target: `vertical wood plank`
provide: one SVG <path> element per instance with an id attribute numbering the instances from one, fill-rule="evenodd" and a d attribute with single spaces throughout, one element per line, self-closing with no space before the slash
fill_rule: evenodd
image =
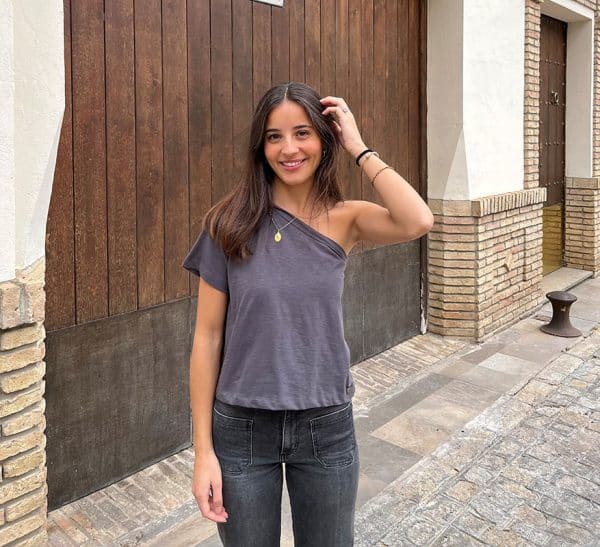
<path id="1" fill-rule="evenodd" d="M 418 191 L 420 187 L 420 136 L 421 132 L 420 113 L 420 91 L 418 83 L 420 75 L 420 61 L 418 48 L 420 24 L 419 19 L 420 11 L 418 2 L 412 0 L 408 1 L 408 36 L 406 46 L 408 71 L 400 73 L 401 82 L 407 82 L 402 85 L 403 93 L 408 99 L 406 124 L 408 131 L 406 146 L 409 153 L 407 158 L 402 158 L 402 163 L 405 169 L 403 174 L 411 185 Z M 401 123 L 405 122 L 403 117 Z"/>
<path id="2" fill-rule="evenodd" d="M 361 18 L 362 22 L 361 33 L 361 78 L 362 122 L 362 135 L 365 142 L 370 148 L 375 148 L 374 131 L 374 107 L 373 100 L 375 84 L 374 84 L 373 59 L 374 38 L 373 35 L 373 0 L 362 0 L 361 11 Z M 361 193 L 361 199 L 371 201 L 375 201 L 375 193 L 370 182 L 366 176 L 362 176 Z"/>
<path id="3" fill-rule="evenodd" d="M 373 139 L 374 149 L 378 151 L 385 162 L 389 156 L 387 153 L 388 148 L 385 141 L 385 127 L 387 118 L 386 87 L 385 83 L 386 59 L 385 49 L 386 41 L 385 12 L 385 0 L 374 0 L 373 13 L 373 81 L 378 83 L 374 85 L 373 96 L 373 118 L 374 122 Z M 381 200 L 378 193 L 374 190 L 373 197 L 373 201 L 381 204 Z"/>
<path id="4" fill-rule="evenodd" d="M 398 12 L 398 0 L 386 0 L 385 5 L 385 92 L 386 99 L 385 134 L 385 158 L 398 172 L 403 173 L 403 167 L 398 158 L 398 143 L 402 143 L 405 148 L 407 144 L 407 128 L 399 126 L 399 111 L 405 108 L 406 97 L 399 99 L 398 88 L 398 60 L 401 54 L 398 50 L 398 30 L 397 26 Z"/>
<path id="5" fill-rule="evenodd" d="M 211 141 L 212 126 L 211 109 L 211 87 L 210 83 L 211 65 L 210 47 L 211 39 L 210 16 L 210 4 L 206 2 L 187 2 L 187 34 L 190 38 L 187 43 L 188 83 L 189 163 L 189 224 L 188 247 L 193 244 L 201 230 L 202 218 L 211 205 L 211 180 L 212 164 Z M 189 277 L 193 281 L 190 293 L 197 296 L 198 286 L 197 278 L 192 274 Z"/>
<path id="6" fill-rule="evenodd" d="M 305 24 L 304 26 L 305 17 L 304 2 L 300 1 L 286 3 L 290 13 L 289 18 L 290 32 L 290 81 L 305 82 Z"/>
<path id="7" fill-rule="evenodd" d="M 335 91 L 335 95 L 344 98 L 348 103 L 348 0 L 336 0 L 335 29 L 336 45 L 335 76 L 336 74 Z M 344 192 L 346 196 L 349 191 L 349 180 L 352 175 L 352 160 L 348 154 L 345 153 L 340 156 L 339 168 L 340 176 L 344 186 Z M 351 103 L 350 108 L 355 107 Z"/>
<path id="8" fill-rule="evenodd" d="M 396 107 L 396 116 L 393 122 L 398 125 L 399 133 L 394 148 L 394 166 L 400 175 L 410 181 L 409 162 L 409 157 L 415 154 L 415 143 L 411 142 L 410 136 L 409 115 L 415 114 L 409 110 L 419 105 L 410 105 L 412 91 L 409 87 L 409 79 L 413 73 L 414 67 L 409 66 L 409 49 L 417 49 L 411 40 L 415 38 L 410 28 L 409 13 L 409 5 L 414 0 L 400 0 L 397 4 L 396 23 L 396 42 L 395 46 L 397 50 L 395 71 L 397 75 L 397 81 L 394 85 L 399 89 L 395 99 L 398 103 Z M 415 87 L 418 81 L 418 73 L 413 82 Z"/>
<path id="9" fill-rule="evenodd" d="M 271 86 L 271 7 L 265 4 L 259 3 L 253 3 L 253 45 L 252 49 L 253 65 L 253 103 L 255 107 L 263 95 Z"/>
<path id="10" fill-rule="evenodd" d="M 419 127 L 420 131 L 419 140 L 419 190 L 422 198 L 427 200 L 428 195 L 427 178 L 427 100 L 426 102 L 427 91 L 427 3 L 423 2 L 419 2 L 419 35 L 418 39 L 419 47 L 419 95 L 420 99 L 419 106 Z M 422 316 L 428 317 L 429 286 L 428 281 L 428 244 L 426 238 L 421 238 L 420 243 L 420 259 L 422 286 L 422 293 L 421 297 L 422 309 Z"/>
<path id="11" fill-rule="evenodd" d="M 271 13 L 272 45 L 271 49 L 272 53 L 272 85 L 287 83 L 290 79 L 290 12 L 289 3 L 286 3 L 283 8 L 276 7 L 272 8 Z"/>
<path id="12" fill-rule="evenodd" d="M 426 199 L 428 195 L 428 191 L 427 182 L 428 178 L 427 171 L 427 103 L 426 99 L 427 93 L 427 5 L 421 2 L 419 5 L 419 118 L 419 190 L 422 197 Z M 427 248 L 426 241 L 422 239 L 421 247 L 422 249 L 422 270 L 425 277 L 424 287 L 427 293 L 427 268 L 426 264 L 427 256 Z M 425 294 L 423 302 L 427 303 L 427 298 Z"/>
<path id="13" fill-rule="evenodd" d="M 361 60 L 362 52 L 361 29 L 361 0 L 350 0 L 349 5 L 348 46 L 348 102 L 362 133 L 363 128 L 362 117 L 361 84 Z M 361 199 L 361 171 L 356 166 L 352 158 L 349 162 L 350 176 L 348 180 L 348 190 L 347 195 L 348 199 Z"/>
<path id="14" fill-rule="evenodd" d="M 105 109 L 104 34 L 103 0 L 91 0 L 87 2 L 73 2 L 71 12 L 72 21 L 73 119 L 73 140 L 75 231 L 76 293 L 76 322 L 81 323 L 107 316 L 108 312 L 106 187 Z"/>
<path id="15" fill-rule="evenodd" d="M 212 204 L 218 201 L 233 187 L 232 180 L 233 143 L 232 134 L 232 23 L 231 0 L 212 0 L 210 13 L 211 27 L 211 97 L 212 132 L 211 147 L 213 152 L 212 157 Z"/>
<path id="16" fill-rule="evenodd" d="M 164 302 L 164 209 L 163 186 L 163 134 L 161 18 L 160 0 L 135 0 L 135 49 L 136 95 L 137 218 L 138 262 L 138 301 L 141 308 Z"/>
<path id="17" fill-rule="evenodd" d="M 164 116 L 164 149 L 165 243 L 165 300 L 170 301 L 188 295 L 188 275 L 181 267 L 181 256 L 185 255 L 187 248 L 189 205 L 188 164 L 188 132 L 187 69 L 186 18 L 186 0 L 171 0 L 162 4 L 163 68 L 163 75 L 165 83 L 163 94 Z"/>
<path id="18" fill-rule="evenodd" d="M 336 64 L 335 68 L 336 80 L 336 87 L 335 92 L 337 96 L 343 97 L 347 97 L 348 91 L 348 0 L 336 0 L 335 28 L 336 44 Z"/>
<path id="19" fill-rule="evenodd" d="M 549 134 L 548 133 L 548 88 L 549 83 L 548 80 L 548 55 L 546 39 L 546 33 L 547 19 L 543 15 L 540 22 L 541 26 L 540 43 L 540 94 L 539 98 L 540 118 L 539 149 L 540 158 L 539 163 L 540 168 L 539 179 L 541 187 L 547 187 L 548 183 L 548 163 L 547 146 Z"/>
<path id="20" fill-rule="evenodd" d="M 336 17 L 336 4 L 335 0 L 321 0 L 321 27 L 320 46 L 321 50 L 320 63 L 320 93 L 324 96 L 330 95 L 335 96 L 336 92 L 335 84 L 336 82 L 336 34 L 332 28 L 335 23 Z"/>
<path id="21" fill-rule="evenodd" d="M 137 310 L 137 262 L 136 219 L 135 108 L 133 0 L 105 0 L 106 56 L 106 106 L 107 194 L 109 311 L 110 315 Z"/>
<path id="22" fill-rule="evenodd" d="M 57 158 L 47 223 L 46 242 L 46 312 L 45 329 L 49 331 L 73 325 L 76 321 L 75 298 L 75 273 L 73 199 L 73 145 L 71 43 L 71 0 L 64 0 L 64 47 L 65 69 L 65 109 L 57 154 Z"/>
<path id="23" fill-rule="evenodd" d="M 234 144 L 233 157 L 234 173 L 238 174 L 242 172 L 246 160 L 250 126 L 253 109 L 253 88 L 252 35 L 252 3 L 245 0 L 233 0 L 233 95 L 235 99 L 233 103 L 233 134 Z"/>
<path id="24" fill-rule="evenodd" d="M 305 0 L 305 73 L 306 83 L 315 89 L 320 92 L 320 0 Z"/>

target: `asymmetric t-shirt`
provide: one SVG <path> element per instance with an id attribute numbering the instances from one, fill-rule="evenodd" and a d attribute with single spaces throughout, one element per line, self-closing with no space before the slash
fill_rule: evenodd
<path id="1" fill-rule="evenodd" d="M 350 370 L 350 352 L 344 336 L 342 309 L 342 296 L 347 255 L 339 244 L 297 218 L 281 231 L 281 242 L 274 241 L 276 229 L 269 215 L 265 215 L 251 242 L 252 256 L 242 261 L 227 258 L 220 246 L 203 230 L 183 262 L 183 267 L 201 277 L 212 286 L 229 294 L 222 361 L 216 392 L 217 399 L 233 405 L 276 410 L 295 410 L 340 404 L 350 401 L 355 391 Z M 295 217 L 285 210 L 274 206 L 273 216 L 278 226 L 282 227 Z"/>

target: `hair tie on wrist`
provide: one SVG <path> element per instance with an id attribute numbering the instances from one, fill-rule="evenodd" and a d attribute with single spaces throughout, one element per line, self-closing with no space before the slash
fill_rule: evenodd
<path id="1" fill-rule="evenodd" d="M 365 150 L 360 153 L 357 157 L 355 161 L 357 166 L 360 166 L 359 162 L 362 157 L 369 152 L 373 152 L 371 149 L 367 148 Z"/>

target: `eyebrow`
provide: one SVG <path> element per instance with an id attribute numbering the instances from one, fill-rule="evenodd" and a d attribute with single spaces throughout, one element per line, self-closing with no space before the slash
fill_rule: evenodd
<path id="1" fill-rule="evenodd" d="M 298 125 L 293 127 L 294 131 L 295 130 L 303 128 L 312 128 L 312 125 L 304 124 L 300 125 Z M 274 132 L 278 132 L 282 130 L 275 128 L 269 128 L 267 129 L 266 129 L 265 133 Z"/>

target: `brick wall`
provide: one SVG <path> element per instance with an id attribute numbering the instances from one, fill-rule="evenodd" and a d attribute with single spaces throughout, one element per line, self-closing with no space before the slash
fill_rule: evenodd
<path id="1" fill-rule="evenodd" d="M 541 14 L 539 0 L 526 0 L 525 9 L 525 76 L 524 99 L 524 188 L 534 188 L 539 186 L 539 133 L 540 111 L 540 71 L 539 67 L 540 61 L 540 20 Z"/>
<path id="2" fill-rule="evenodd" d="M 543 253 L 544 275 L 562 266 L 562 256 L 561 252 L 562 246 L 562 204 L 558 204 L 543 208 Z"/>
<path id="3" fill-rule="evenodd" d="M 1 545 L 15 541 L 15 545 L 46 545 L 46 536 L 47 487 L 46 480 L 44 396 L 45 353 L 43 320 L 45 299 L 44 286 L 44 259 L 40 259 L 35 265 L 20 272 L 15 280 L 0 283 L 0 541 Z"/>
<path id="4" fill-rule="evenodd" d="M 565 226 L 566 238 L 565 249 L 565 266 L 591 271 L 596 273 L 600 272 L 600 178 L 584 179 L 566 178 Z"/>
<path id="5" fill-rule="evenodd" d="M 493 332 L 515 321 L 532 310 L 541 302 L 542 254 L 542 206 L 546 193 L 545 189 L 538 188 L 485 197 L 471 201 L 430 200 L 429 204 L 435 216 L 435 225 L 428 237 L 429 261 L 428 330 L 438 334 L 465 338 L 480 341 Z"/>

